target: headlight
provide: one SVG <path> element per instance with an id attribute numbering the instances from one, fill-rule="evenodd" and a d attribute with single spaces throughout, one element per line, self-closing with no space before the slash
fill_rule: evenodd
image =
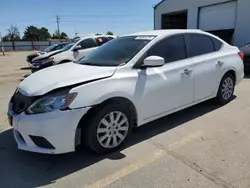
<path id="1" fill-rule="evenodd" d="M 75 98 L 77 95 L 77 93 L 71 93 L 67 94 L 58 96 L 53 96 L 42 98 L 33 103 L 27 110 L 26 112 L 29 114 L 36 114 L 50 112 L 56 110 L 63 110 L 67 108 Z"/>
<path id="2" fill-rule="evenodd" d="M 51 57 L 47 59 L 46 63 L 53 62 L 54 58 L 52 57 Z"/>

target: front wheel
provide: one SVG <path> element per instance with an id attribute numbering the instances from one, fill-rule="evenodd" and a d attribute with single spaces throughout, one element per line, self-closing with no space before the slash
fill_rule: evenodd
<path id="1" fill-rule="evenodd" d="M 98 153 L 108 153 L 115 150 L 120 147 L 127 138 L 132 128 L 132 124 L 133 116 L 128 108 L 119 104 L 111 104 L 113 103 L 107 105 L 100 109 L 98 113 L 92 117 L 88 124 L 87 128 L 83 134 L 85 138 L 85 143 L 93 150 Z"/>
<path id="2" fill-rule="evenodd" d="M 235 83 L 235 79 L 233 75 L 229 73 L 228 73 L 224 75 L 221 81 L 217 95 L 216 100 L 217 101 L 222 104 L 226 104 L 231 101 L 232 98 L 234 93 Z"/>

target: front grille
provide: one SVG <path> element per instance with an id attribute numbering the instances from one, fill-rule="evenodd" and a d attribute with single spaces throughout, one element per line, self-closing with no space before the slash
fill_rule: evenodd
<path id="1" fill-rule="evenodd" d="M 37 55 L 31 55 L 27 57 L 30 62 L 35 58 L 39 56 Z"/>
<path id="2" fill-rule="evenodd" d="M 12 109 L 15 114 L 19 114 L 26 110 L 32 103 L 36 98 L 37 97 L 29 97 L 24 95 L 18 91 L 19 92 L 17 92 L 12 96 L 11 101 L 12 105 Z"/>

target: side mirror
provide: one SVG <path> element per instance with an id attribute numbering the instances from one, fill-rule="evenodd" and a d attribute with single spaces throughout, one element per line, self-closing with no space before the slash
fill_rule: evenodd
<path id="1" fill-rule="evenodd" d="M 78 45 L 73 49 L 73 51 L 77 51 L 81 49 L 81 47 L 82 46 Z"/>
<path id="2" fill-rule="evenodd" d="M 165 63 L 165 62 L 164 58 L 157 56 L 151 56 L 147 57 L 146 59 L 144 59 L 142 67 L 160 67 L 164 65 Z"/>

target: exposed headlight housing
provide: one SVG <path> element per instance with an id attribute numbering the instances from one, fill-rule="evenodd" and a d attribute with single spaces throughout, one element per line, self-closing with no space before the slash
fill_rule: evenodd
<path id="1" fill-rule="evenodd" d="M 26 111 L 26 113 L 31 114 L 36 114 L 45 113 L 57 110 L 65 110 L 71 103 L 75 98 L 77 95 L 77 93 L 68 93 L 70 94 L 65 94 L 57 96 L 50 96 L 44 97 L 36 101 L 30 106 L 28 108 Z"/>
<path id="2" fill-rule="evenodd" d="M 54 58 L 53 57 L 49 57 L 46 62 L 47 63 L 55 61 L 54 60 Z"/>

